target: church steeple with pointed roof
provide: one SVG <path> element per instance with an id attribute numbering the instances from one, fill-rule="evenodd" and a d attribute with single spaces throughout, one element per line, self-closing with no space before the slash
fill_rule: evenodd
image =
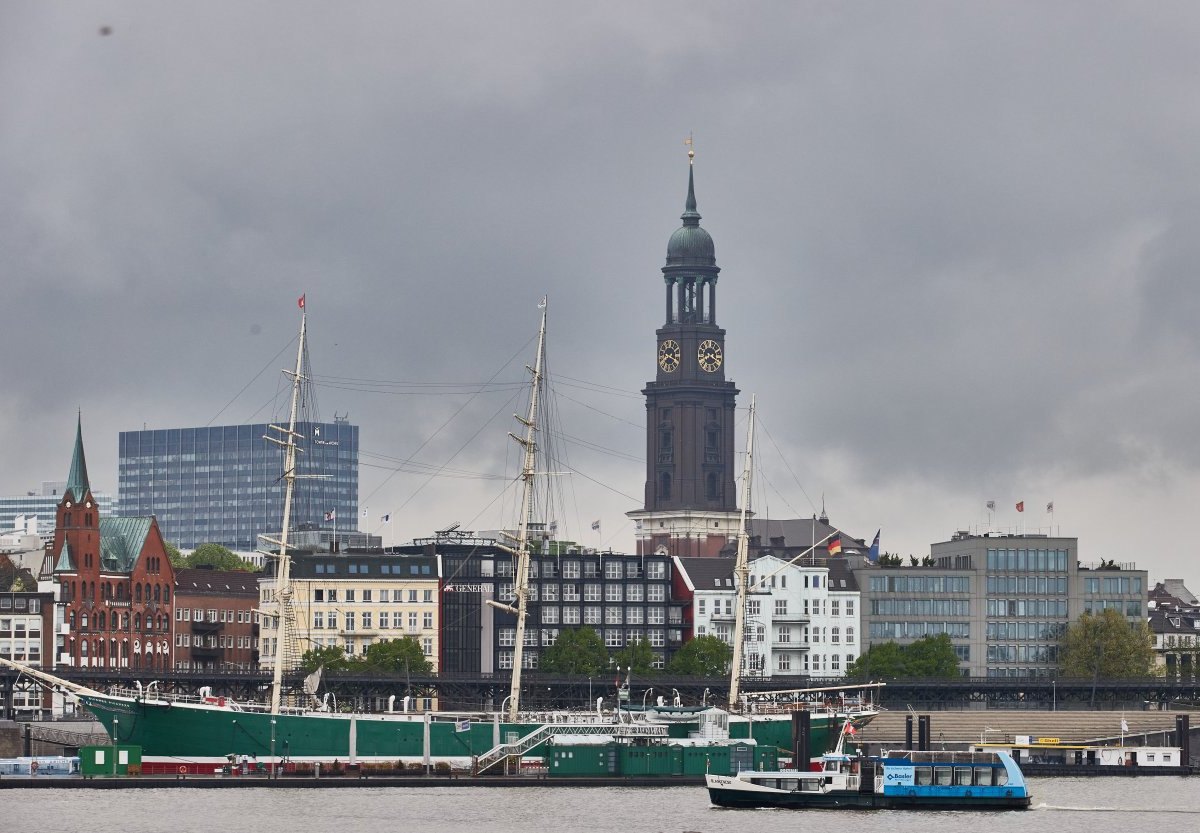
<path id="1" fill-rule="evenodd" d="M 665 285 L 665 321 L 656 333 L 657 376 L 644 389 L 647 411 L 647 471 L 644 508 L 627 514 L 637 522 L 639 551 L 646 553 L 665 550 L 673 556 L 715 556 L 737 533 L 739 522 L 734 465 L 736 386 L 725 377 L 725 331 L 716 324 L 716 289 L 719 273 L 712 236 L 701 226 L 695 190 L 694 153 L 689 149 L 689 177 L 682 224 L 668 240 L 666 264 L 661 269 Z"/>
<path id="2" fill-rule="evenodd" d="M 54 537 L 50 550 L 54 559 L 53 576 L 60 586 L 61 640 L 56 652 L 62 665 L 81 667 L 169 669 L 173 667 L 170 633 L 174 572 L 155 518 L 102 518 L 90 486 L 79 415 L 67 483 L 57 507 Z"/>
<path id="3" fill-rule="evenodd" d="M 64 494 L 70 492 L 76 502 L 83 500 L 84 496 L 91 490 L 88 476 L 82 436 L 81 413 L 77 416 L 77 431 L 71 463 Z"/>

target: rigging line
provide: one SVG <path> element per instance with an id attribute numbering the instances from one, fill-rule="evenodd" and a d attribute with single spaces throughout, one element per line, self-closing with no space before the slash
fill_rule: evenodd
<path id="1" fill-rule="evenodd" d="M 360 450 L 359 457 L 376 458 L 385 462 L 429 470 L 447 470 L 456 473 L 473 476 L 496 477 L 504 476 L 465 469 L 452 469 L 446 466 L 409 460 L 405 458 L 397 458 L 375 452 L 365 452 Z"/>
<path id="2" fill-rule="evenodd" d="M 634 462 L 642 462 L 643 458 L 623 452 L 608 448 L 575 436 L 563 433 L 553 433 L 553 436 L 560 438 L 569 444 L 575 445 L 595 451 L 603 452 L 614 457 Z"/>
<path id="3" fill-rule="evenodd" d="M 564 375 L 559 375 L 558 379 L 563 379 L 583 385 L 588 385 L 594 388 L 599 389 L 609 390 L 639 399 L 642 398 L 641 394 L 636 392 L 631 392 L 626 389 L 618 388 L 605 385 Z"/>
<path id="4" fill-rule="evenodd" d="M 220 415 L 231 406 L 236 399 L 243 393 L 295 342 L 298 336 L 293 336 L 275 356 L 270 359 L 266 365 L 237 392 L 203 427 L 211 426 Z"/>
<path id="5" fill-rule="evenodd" d="M 502 411 L 506 410 L 515 399 L 515 395 L 507 400 L 497 411 L 493 413 L 492 417 L 481 425 L 451 456 L 445 463 L 450 463 L 454 459 L 481 434 L 485 427 L 489 427 Z M 438 476 L 436 472 L 428 476 L 424 482 L 397 507 L 393 511 L 398 513 L 427 486 Z M 368 497 L 374 494 L 384 484 L 380 484 Z M 396 472 L 384 480 L 385 484 Z"/>
<path id="6" fill-rule="evenodd" d="M 570 471 L 597 485 L 625 498 L 632 501 L 636 504 L 640 498 L 633 497 L 590 476 L 570 466 L 564 466 Z"/>
<path id="7" fill-rule="evenodd" d="M 437 428 L 433 434 L 428 437 L 409 455 L 410 461 L 443 430 L 468 406 L 473 402 L 479 393 L 473 395 L 464 402 Z M 525 350 L 533 339 L 531 338 L 518 348 L 513 354 L 488 380 L 490 382 L 497 378 L 516 358 L 521 352 Z M 365 504 L 376 493 L 388 483 L 395 473 L 392 474 L 381 483 L 365 498 L 360 501 L 360 504 Z M 416 492 L 405 501 L 405 505 L 414 497 Z M 424 489 L 424 484 L 417 490 Z M 508 401 L 513 401 L 511 396 Z M 460 452 L 454 452 L 456 456 Z M 493 415 L 492 420 L 496 417 Z M 476 435 L 479 434 L 477 430 Z"/>
<path id="8" fill-rule="evenodd" d="M 327 375 L 314 375 L 313 379 L 317 381 L 351 383 L 361 383 L 369 385 L 398 386 L 425 387 L 474 387 L 493 384 L 493 380 L 494 376 L 484 382 L 468 381 L 411 381 L 379 380 L 354 377 L 346 377 Z M 527 387 L 524 383 L 513 382 L 500 382 L 494 384 Z"/>
<path id="9" fill-rule="evenodd" d="M 360 394 L 377 394 L 385 396 L 473 396 L 487 392 L 501 392 L 523 388 L 524 385 L 509 384 L 499 385 L 483 385 L 474 390 L 380 390 L 372 388 L 361 388 L 355 385 L 332 384 L 328 382 L 313 382 L 312 387 L 327 390 L 348 390 Z"/>
<path id="10" fill-rule="evenodd" d="M 461 473 L 456 473 L 438 470 L 434 470 L 430 476 L 452 479 L 491 481 L 505 480 L 506 478 L 500 475 Z M 362 462 L 360 460 L 360 467 L 376 469 L 397 473 L 425 474 L 430 472 L 429 468 L 406 468 L 402 466 L 393 466 Z"/>
<path id="11" fill-rule="evenodd" d="M 580 400 L 574 398 L 561 393 L 556 395 L 582 406 L 589 410 L 617 421 L 631 426 L 640 430 L 644 430 L 645 424 L 640 424 L 606 412 Z"/>
<path id="12" fill-rule="evenodd" d="M 779 456 L 785 467 L 792 476 L 797 486 L 805 497 L 814 513 L 816 512 L 815 504 L 802 485 L 776 442 L 764 423 L 759 419 L 758 424 L 764 432 Z"/>

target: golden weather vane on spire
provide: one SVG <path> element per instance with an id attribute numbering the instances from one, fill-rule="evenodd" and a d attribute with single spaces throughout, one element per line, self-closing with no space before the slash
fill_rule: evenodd
<path id="1" fill-rule="evenodd" d="M 689 165 L 694 164 L 695 151 L 694 149 L 693 134 L 689 131 L 689 136 L 684 141 L 684 143 L 688 148 L 687 154 L 689 159 Z"/>

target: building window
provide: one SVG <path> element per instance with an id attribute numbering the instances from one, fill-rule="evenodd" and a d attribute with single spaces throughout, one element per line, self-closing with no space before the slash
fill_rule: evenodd
<path id="1" fill-rule="evenodd" d="M 781 616 L 787 615 L 787 599 L 774 599 L 774 615 Z"/>
<path id="2" fill-rule="evenodd" d="M 433 612 L 425 612 L 423 615 L 423 629 L 427 630 L 431 630 L 433 627 Z"/>
<path id="3" fill-rule="evenodd" d="M 671 475 L 664 471 L 660 476 L 660 482 L 659 495 L 660 499 L 667 500 L 671 499 Z"/>
<path id="4" fill-rule="evenodd" d="M 791 658 L 789 654 L 780 654 L 777 658 L 777 671 L 785 673 L 790 672 L 791 668 Z"/>
<path id="5" fill-rule="evenodd" d="M 372 628 L 373 617 L 371 612 L 362 612 L 362 626 L 364 630 L 371 630 Z"/>
<path id="6" fill-rule="evenodd" d="M 604 575 L 606 579 L 622 579 L 624 572 L 622 562 L 611 558 L 604 566 Z"/>

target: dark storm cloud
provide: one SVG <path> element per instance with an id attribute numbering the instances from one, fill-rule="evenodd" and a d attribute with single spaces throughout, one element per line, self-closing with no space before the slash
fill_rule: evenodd
<path id="1" fill-rule="evenodd" d="M 481 382 L 513 358 L 502 379 L 520 380 L 541 295 L 551 295 L 551 365 L 556 374 L 622 389 L 624 397 L 565 387 L 557 402 L 566 432 L 614 453 L 571 446 L 571 464 L 604 485 L 572 478 L 573 525 L 585 529 L 598 516 L 613 547 L 630 546 L 623 516 L 642 493 L 645 411 L 637 392 L 651 374 L 665 244 L 682 209 L 686 174 L 681 138 L 696 130 L 699 209 L 716 242 L 730 378 L 760 398 L 763 421 L 788 461 L 762 461 L 772 480 L 756 510 L 810 513 L 824 492 L 836 520 L 863 537 L 882 525 L 894 548 L 913 553 L 982 518 L 984 500 L 1057 502 L 1063 533 L 1079 535 L 1089 553 L 1135 557 L 1159 576 L 1178 567 L 1165 551 L 1186 533 L 1179 514 L 1199 485 L 1197 310 L 1196 11 L 1190 4 L 864 4 L 728 7 L 723 4 L 608 4 L 585 11 L 556 4 L 233 4 L 212 6 L 11 4 L 0 34 L 0 244 L 5 252 L 5 459 L 0 491 L 14 493 L 65 473 L 74 409 L 82 406 L 95 480 L 114 489 L 117 430 L 207 423 L 262 366 L 271 369 L 218 419 L 229 423 L 269 414 L 301 291 L 309 297 L 316 373 L 337 378 Z M 330 385 L 320 391 L 324 415 L 349 411 L 369 452 L 406 459 L 463 403 L 464 398 L 368 394 Z M 494 481 L 445 481 L 364 468 L 362 498 L 375 516 L 403 504 L 408 536 L 447 521 L 502 522 L 483 510 L 500 490 Z M 420 460 L 494 474 L 513 458 L 503 439 L 513 407 L 500 393 L 482 395 L 420 452 Z M 1143 555 L 1144 531 L 1117 519 L 1134 513 L 1161 538 Z"/>

